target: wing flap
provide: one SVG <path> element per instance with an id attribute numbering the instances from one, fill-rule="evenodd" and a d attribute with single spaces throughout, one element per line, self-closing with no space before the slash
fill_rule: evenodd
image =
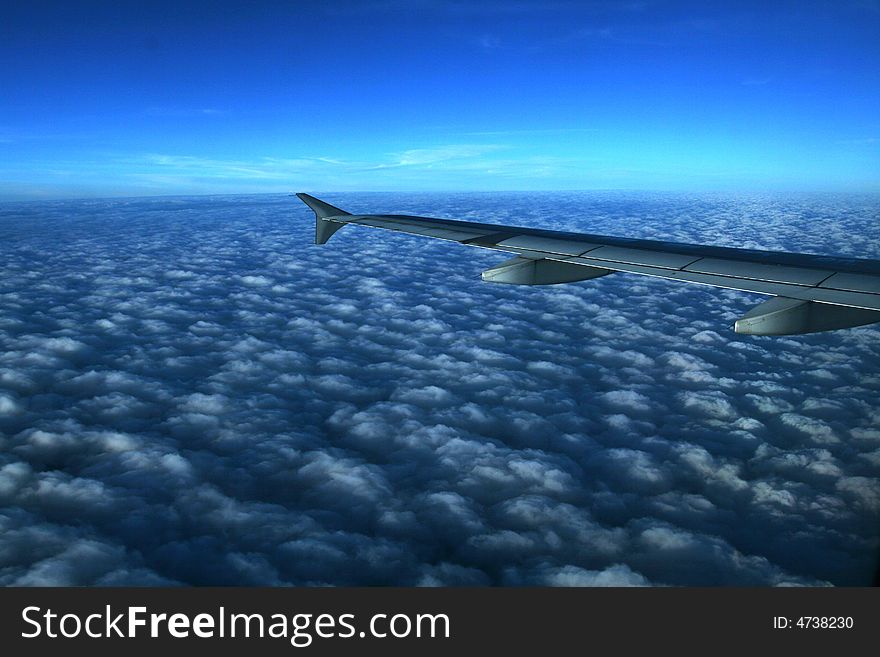
<path id="1" fill-rule="evenodd" d="M 639 264 L 659 267 L 669 269 L 681 269 L 698 260 L 698 257 L 665 251 L 657 251 L 642 249 L 637 249 L 614 246 L 603 246 L 589 253 L 590 258 L 630 264 Z"/>
<path id="2" fill-rule="evenodd" d="M 790 267 L 781 265 L 735 260 L 727 260 L 712 258 L 702 258 L 684 268 L 689 271 L 735 277 L 811 286 L 818 285 L 835 272 L 821 269 L 811 269 Z"/>
<path id="3" fill-rule="evenodd" d="M 523 250 L 572 256 L 581 255 L 591 250 L 599 247 L 599 245 L 586 242 L 543 237 L 531 235 L 520 235 L 503 240 L 497 244 Z"/>
<path id="4" fill-rule="evenodd" d="M 880 277 L 848 273 L 836 273 L 821 283 L 820 287 L 842 290 L 862 292 L 874 294 L 880 294 Z"/>
<path id="5" fill-rule="evenodd" d="M 577 257 L 566 260 L 592 267 L 602 267 L 616 271 L 638 274 L 749 292 L 825 302 L 825 303 L 869 309 L 880 310 L 880 295 L 791 284 L 686 271 L 679 271 L 641 265 L 622 263 L 616 263 L 583 257 Z"/>

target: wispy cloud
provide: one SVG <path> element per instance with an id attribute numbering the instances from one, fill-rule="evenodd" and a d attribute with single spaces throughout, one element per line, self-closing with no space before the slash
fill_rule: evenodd
<path id="1" fill-rule="evenodd" d="M 218 159 L 184 155 L 148 154 L 140 158 L 126 159 L 126 163 L 135 167 L 146 165 L 169 172 L 177 172 L 208 177 L 251 179 L 280 179 L 289 175 L 285 170 L 290 168 L 308 166 L 311 161 L 307 159 L 297 160 L 273 160 L 269 158 L 253 161 Z"/>
<path id="2" fill-rule="evenodd" d="M 695 39 L 716 32 L 720 25 L 718 20 L 714 19 L 696 17 L 648 24 L 638 22 L 598 23 L 594 25 L 578 27 L 530 45 L 530 51 L 540 51 L 567 46 L 575 47 L 587 44 L 630 46 L 649 46 L 664 47 L 673 45 L 682 38 Z"/>
<path id="3" fill-rule="evenodd" d="M 24 128 L 18 128 L 0 127 L 0 143 L 13 143 L 56 140 L 75 140 L 90 139 L 95 138 L 93 134 L 74 132 L 60 132 L 54 131 L 50 128 L 45 129 L 37 128 L 32 129 Z"/>
<path id="4" fill-rule="evenodd" d="M 516 136 L 520 135 L 525 136 L 551 135 L 575 133 L 583 133 L 600 132 L 600 128 L 588 127 L 561 127 L 557 128 L 533 129 L 519 129 L 484 131 L 474 131 L 463 133 L 468 136 Z"/>
<path id="5" fill-rule="evenodd" d="M 175 107 L 167 107 L 161 106 L 147 108 L 144 112 L 147 116 L 168 117 L 176 117 L 180 118 L 187 117 L 197 117 L 218 116 L 228 114 L 228 110 L 207 107 L 199 108 Z"/>
<path id="6" fill-rule="evenodd" d="M 880 138 L 876 137 L 864 137 L 866 138 L 861 138 L 842 140 L 840 140 L 836 143 L 847 145 L 853 145 L 860 146 L 880 144 Z"/>
<path id="7" fill-rule="evenodd" d="M 524 153 L 511 146 L 494 143 L 459 143 L 389 152 L 382 159 L 372 160 L 321 155 L 292 158 L 265 157 L 252 160 L 224 159 L 172 154 L 146 154 L 136 157 L 117 158 L 109 168 L 141 188 L 161 189 L 165 193 L 174 193 L 178 190 L 218 191 L 288 191 L 293 186 L 318 189 L 398 189 L 402 186 L 411 189 L 464 189 L 533 188 L 537 181 L 566 180 L 570 186 L 573 179 L 601 181 L 609 177 L 606 170 L 598 170 L 595 162 L 588 162 L 583 159 Z"/>
<path id="8" fill-rule="evenodd" d="M 497 144 L 453 144 L 433 147 L 412 149 L 388 154 L 384 159 L 377 161 L 351 159 L 323 156 L 313 156 L 294 158 L 277 158 L 267 157 L 251 160 L 216 159 L 187 155 L 161 154 L 147 154 L 134 158 L 126 158 L 119 160 L 136 176 L 146 174 L 152 176 L 158 173 L 164 177 L 176 175 L 242 180 L 287 180 L 306 173 L 313 174 L 318 172 L 347 174 L 385 169 L 409 169 L 472 166 L 477 162 L 479 167 L 488 164 L 482 157 L 506 148 Z"/>
<path id="9" fill-rule="evenodd" d="M 496 144 L 455 144 L 430 148 L 410 149 L 397 154 L 392 154 L 393 163 L 379 165 L 380 167 L 395 166 L 406 166 L 433 165 L 453 161 L 476 158 L 495 151 L 502 150 L 504 146 Z"/>
<path id="10" fill-rule="evenodd" d="M 491 34 L 482 34 L 474 40 L 477 46 L 485 50 L 489 51 L 498 49 L 502 45 L 502 41 L 499 36 Z"/>
<path id="11" fill-rule="evenodd" d="M 491 143 L 452 143 L 387 153 L 374 158 L 345 157 L 334 154 L 305 155 L 289 158 L 271 157 L 245 158 L 206 157 L 201 155 L 152 152 L 129 155 L 102 153 L 74 159 L 61 158 L 29 163 L 28 176 L 39 179 L 41 184 L 59 186 L 59 193 L 79 195 L 94 184 L 109 189 L 127 186 L 135 193 L 204 193 L 289 191 L 291 185 L 313 188 L 356 189 L 389 189 L 404 185 L 410 188 L 469 188 L 480 178 L 482 188 L 491 188 L 491 176 L 510 177 L 518 171 L 524 175 L 539 176 L 548 164 L 526 157 L 521 159 L 513 155 L 503 158 L 498 156 L 509 147 Z M 15 162 L 0 162 L 0 174 L 10 185 L 21 179 L 22 174 Z M 70 191 L 73 184 L 78 184 L 81 189 Z"/>

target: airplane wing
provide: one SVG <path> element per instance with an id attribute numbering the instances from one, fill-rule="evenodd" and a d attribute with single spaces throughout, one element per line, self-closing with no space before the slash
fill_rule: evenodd
<path id="1" fill-rule="evenodd" d="M 325 244 L 338 229 L 350 224 L 391 230 L 505 252 L 514 256 L 481 273 L 484 281 L 528 285 L 558 284 L 586 280 L 618 272 L 630 273 L 771 295 L 771 299 L 760 304 L 735 321 L 735 332 L 756 335 L 792 335 L 854 327 L 880 321 L 880 261 L 710 246 L 566 232 L 415 216 L 350 214 L 309 195 L 300 192 L 296 195 L 316 213 L 316 244 Z"/>

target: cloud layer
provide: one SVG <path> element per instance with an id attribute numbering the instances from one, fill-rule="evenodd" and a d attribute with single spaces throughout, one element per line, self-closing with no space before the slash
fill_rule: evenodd
<path id="1" fill-rule="evenodd" d="M 880 372 L 879 330 L 870 327 L 794 338 L 754 338 L 734 335 L 731 322 L 763 297 L 618 274 L 582 284 L 533 288 L 481 283 L 478 272 L 505 258 L 503 254 L 364 228 L 345 228 L 326 247 L 313 246 L 313 215 L 293 197 L 259 196 L 6 204 L 0 214 L 0 584 L 144 584 L 665 585 L 868 584 L 875 574 L 880 528 Z M 876 198 L 593 194 L 331 195 L 327 200 L 353 211 L 406 212 L 654 238 L 880 257 L 880 242 L 871 222 L 880 207 Z"/>

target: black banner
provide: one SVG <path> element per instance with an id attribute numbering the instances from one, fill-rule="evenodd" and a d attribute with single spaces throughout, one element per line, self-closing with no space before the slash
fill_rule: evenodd
<path id="1" fill-rule="evenodd" d="M 449 650 L 472 649 L 531 651 L 555 647 L 583 649 L 614 646 L 615 650 L 663 646 L 701 650 L 809 649 L 853 649 L 873 644 L 880 636 L 877 620 L 880 599 L 878 589 L 585 589 L 509 588 L 505 589 L 295 588 L 88 588 L 11 588 L 0 590 L 1 639 L 5 654 L 21 654 L 34 649 L 83 649 L 94 655 L 115 654 L 128 649 L 161 649 L 164 654 L 189 654 L 193 649 L 226 651 L 256 650 L 260 654 L 288 654 L 292 652 L 331 654 L 368 648 L 395 654 L 448 654 Z"/>

